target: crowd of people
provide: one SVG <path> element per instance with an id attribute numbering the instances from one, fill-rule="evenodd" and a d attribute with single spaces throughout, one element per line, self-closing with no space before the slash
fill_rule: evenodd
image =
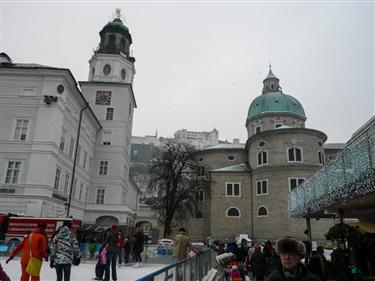
<path id="1" fill-rule="evenodd" d="M 40 223 L 36 229 L 27 235 L 23 239 L 11 253 L 9 258 L 5 261 L 8 263 L 22 251 L 21 264 L 21 276 L 20 281 L 38 281 L 41 279 L 40 274 L 43 260 L 48 261 L 51 268 L 55 268 L 57 281 L 70 281 L 71 269 L 72 265 L 79 265 L 81 257 L 81 251 L 77 240 L 71 229 L 72 225 L 71 221 L 64 221 L 63 225 L 49 238 L 46 233 L 46 224 Z M 100 246 L 99 251 L 96 257 L 97 261 L 95 268 L 95 280 L 110 281 L 110 275 L 113 281 L 117 281 L 117 275 L 116 268 L 118 259 L 120 267 L 123 259 L 126 266 L 129 265 L 129 258 L 131 254 L 136 263 L 133 267 L 139 267 L 143 266 L 141 254 L 144 246 L 144 234 L 140 227 L 136 228 L 132 237 L 124 237 L 117 225 L 113 225 L 105 231 L 103 241 Z M 95 247 L 89 248 L 90 256 L 94 256 L 96 252 L 96 244 Z"/>
<path id="2" fill-rule="evenodd" d="M 287 237 L 277 240 L 275 247 L 269 240 L 262 245 L 253 243 L 249 248 L 247 240 L 242 240 L 239 246 L 235 242 L 226 244 L 219 242 L 215 244 L 213 248 L 217 253 L 216 261 L 220 265 L 219 270 L 221 269 L 223 280 L 240 281 L 252 280 L 261 281 L 350 281 L 354 280 L 350 271 L 350 267 L 346 255 L 339 250 L 333 251 L 330 262 L 325 258 L 323 247 L 319 246 L 312 253 L 311 257 L 307 259 L 305 244 L 291 237 Z"/>
<path id="3" fill-rule="evenodd" d="M 222 276 L 219 280 L 242 281 L 250 280 L 263 281 L 350 281 L 354 280 L 351 273 L 347 255 L 339 250 L 333 251 L 330 262 L 324 257 L 324 249 L 320 246 L 312 252 L 311 256 L 307 257 L 305 244 L 291 237 L 287 237 L 278 240 L 275 245 L 268 241 L 261 245 L 255 243 L 249 244 L 244 238 L 238 246 L 236 242 L 224 243 L 218 241 L 211 246 L 217 253 L 216 261 L 221 267 Z M 55 269 L 57 281 L 69 281 L 70 279 L 72 265 L 79 265 L 81 256 L 79 244 L 71 229 L 71 221 L 65 221 L 61 227 L 49 238 L 47 237 L 44 223 L 40 223 L 36 229 L 25 237 L 12 252 L 6 263 L 10 261 L 22 251 L 21 264 L 21 281 L 39 281 L 41 268 L 43 259 L 50 262 L 50 267 Z M 106 230 L 98 252 L 96 247 L 89 247 L 90 257 L 96 255 L 97 261 L 95 269 L 95 280 L 109 281 L 110 280 L 117 281 L 116 267 L 124 262 L 125 266 L 129 264 L 130 254 L 135 262 L 134 268 L 143 266 L 141 253 L 143 252 L 145 237 L 141 228 L 137 227 L 131 237 L 123 235 L 116 224 Z M 188 256 L 189 250 L 199 255 L 200 253 L 191 242 L 186 233 L 185 228 L 181 227 L 174 241 L 174 256 L 176 263 L 183 260 Z"/>

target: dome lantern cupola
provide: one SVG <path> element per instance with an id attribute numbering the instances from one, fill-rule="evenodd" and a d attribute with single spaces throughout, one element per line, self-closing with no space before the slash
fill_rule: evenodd
<path id="1" fill-rule="evenodd" d="M 281 91 L 281 88 L 279 84 L 279 80 L 273 73 L 271 67 L 271 65 L 269 65 L 269 72 L 267 76 L 263 81 L 263 87 L 262 94 L 264 94 L 268 92 L 272 92 Z"/>
<path id="2" fill-rule="evenodd" d="M 116 10 L 116 14 L 114 19 L 106 24 L 99 33 L 101 39 L 100 43 L 96 52 L 98 53 L 117 54 L 123 53 L 127 56 L 129 56 L 129 50 L 132 43 L 132 38 L 128 28 L 123 23 L 121 19 L 121 15 L 120 10 Z"/>

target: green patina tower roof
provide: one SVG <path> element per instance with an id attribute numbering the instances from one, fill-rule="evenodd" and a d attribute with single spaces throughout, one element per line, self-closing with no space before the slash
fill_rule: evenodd
<path id="1" fill-rule="evenodd" d="M 280 112 L 296 114 L 300 116 L 306 118 L 304 110 L 300 102 L 295 98 L 289 95 L 283 93 L 279 84 L 279 79 L 274 75 L 270 69 L 268 76 L 263 80 L 264 87 L 262 92 L 263 94 L 254 99 L 249 108 L 247 118 L 255 117 L 261 114 L 268 113 L 282 113 Z"/>
<path id="2" fill-rule="evenodd" d="M 99 33 L 101 37 L 106 33 L 108 32 L 119 33 L 127 37 L 129 37 L 130 36 L 128 27 L 125 26 L 120 18 L 116 18 L 112 21 L 108 22 Z"/>

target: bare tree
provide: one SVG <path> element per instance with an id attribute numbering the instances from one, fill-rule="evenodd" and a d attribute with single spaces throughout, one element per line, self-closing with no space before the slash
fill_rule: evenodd
<path id="1" fill-rule="evenodd" d="M 150 192 L 157 192 L 157 196 L 148 201 L 151 206 L 159 215 L 159 220 L 164 226 L 164 237 L 168 237 L 171 234 L 174 221 L 180 221 L 186 219 L 189 214 L 192 216 L 197 209 L 196 195 L 198 191 L 203 190 L 207 191 L 208 187 L 208 181 L 203 177 L 199 175 L 200 169 L 201 168 L 195 158 L 195 152 L 193 148 L 187 144 L 174 142 L 168 142 L 162 147 L 161 152 L 154 160 L 151 166 L 151 178 L 149 188 Z"/>

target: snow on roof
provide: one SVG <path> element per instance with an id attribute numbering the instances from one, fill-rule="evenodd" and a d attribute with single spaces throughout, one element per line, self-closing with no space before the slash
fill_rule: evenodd
<path id="1" fill-rule="evenodd" d="M 245 149 L 245 144 L 220 144 L 213 146 L 203 149 L 204 150 L 210 150 L 227 149 Z"/>
<path id="2" fill-rule="evenodd" d="M 342 149 L 347 145 L 344 143 L 325 143 L 324 145 L 324 149 Z"/>
<path id="3" fill-rule="evenodd" d="M 214 172 L 250 172 L 250 169 L 248 165 L 244 163 L 241 164 L 233 165 L 217 169 L 211 171 Z"/>

